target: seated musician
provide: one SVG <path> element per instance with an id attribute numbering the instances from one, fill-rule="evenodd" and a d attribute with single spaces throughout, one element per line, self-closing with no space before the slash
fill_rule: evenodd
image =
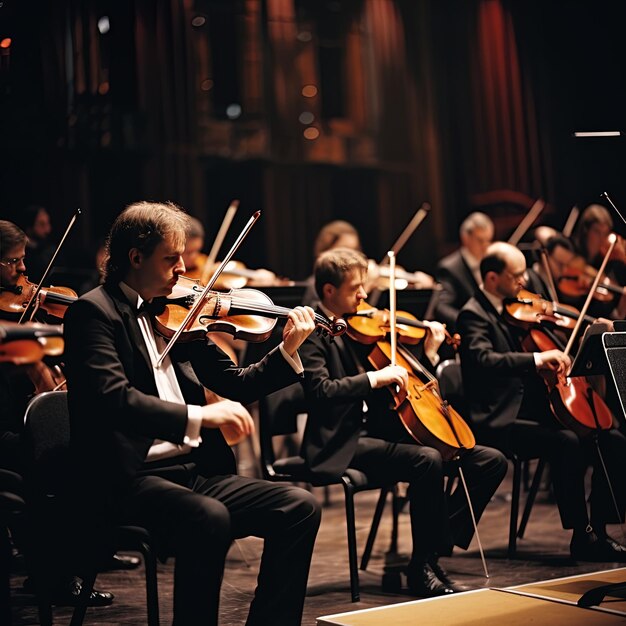
<path id="1" fill-rule="evenodd" d="M 557 302 L 561 299 L 558 290 L 559 279 L 563 276 L 575 256 L 575 248 L 569 239 L 557 234 L 552 236 L 546 241 L 544 246 L 546 253 L 549 269 L 547 270 L 541 257 L 527 270 L 526 283 L 526 289 L 546 299 Z M 555 295 L 552 288 L 553 283 L 557 291 Z"/>
<path id="2" fill-rule="evenodd" d="M 473 535 L 473 527 L 463 489 L 458 487 L 446 504 L 443 485 L 447 469 L 438 450 L 415 443 L 403 427 L 396 413 L 389 409 L 391 397 L 386 385 L 407 386 L 407 371 L 401 366 L 388 366 L 376 371 L 368 371 L 367 355 L 373 346 L 361 346 L 346 335 L 333 340 L 314 334 L 308 337 L 301 349 L 305 370 L 304 383 L 309 409 L 302 450 L 302 454 L 312 472 L 327 480 L 339 479 L 348 466 L 364 472 L 371 481 L 389 485 L 399 481 L 408 482 L 413 549 L 407 572 L 409 591 L 416 596 L 429 597 L 451 593 L 456 589 L 437 560 L 438 555 L 450 555 L 454 544 L 466 550 Z M 363 287 L 367 271 L 367 260 L 360 252 L 344 248 L 338 248 L 322 253 L 315 263 L 315 285 L 320 298 L 319 311 L 328 316 L 353 315 L 366 295 Z M 462 454 L 461 463 L 468 481 L 473 505 L 478 519 L 506 473 L 506 460 L 498 451 L 479 446 Z M 432 321 L 424 345 L 425 360 L 437 362 L 437 350 L 443 339 L 443 326 Z"/>
<path id="3" fill-rule="evenodd" d="M 324 225 L 317 234 L 314 244 L 313 254 L 315 260 L 325 251 L 337 248 L 347 248 L 361 251 L 361 245 L 359 233 L 351 223 L 343 220 L 334 220 Z M 302 301 L 303 304 L 315 307 L 319 302 L 319 298 L 315 288 L 315 277 L 312 275 L 306 279 L 306 289 Z"/>
<path id="4" fill-rule="evenodd" d="M 599 432 L 599 441 L 618 504 L 619 514 L 614 508 L 607 481 L 598 460 L 591 437 L 583 441 L 572 431 L 562 428 L 551 413 L 546 386 L 539 374 L 542 370 L 567 371 L 571 364 L 568 356 L 558 350 L 530 353 L 523 351 L 521 345 L 524 331 L 511 326 L 503 316 L 504 298 L 514 298 L 525 283 L 526 262 L 523 254 L 515 247 L 502 242 L 492 244 L 481 264 L 483 287 L 463 308 L 458 319 L 458 329 L 462 336 L 461 353 L 463 380 L 477 439 L 481 443 L 499 448 L 508 454 L 515 453 L 529 457 L 540 456 L 549 459 L 554 491 L 564 529 L 573 529 L 570 550 L 572 557 L 580 560 L 601 561 L 626 561 L 626 548 L 607 535 L 606 524 L 623 522 L 624 502 L 624 479 L 626 475 L 626 438 L 616 429 Z M 585 491 L 585 474 L 590 463 L 594 466 L 591 497 L 591 512 L 589 516 Z"/>
<path id="5" fill-rule="evenodd" d="M 433 294 L 435 301 L 434 317 L 447 325 L 449 330 L 455 329 L 458 313 L 468 299 L 474 294 L 481 282 L 479 265 L 494 237 L 494 226 L 492 221 L 486 214 L 479 212 L 473 212 L 465 218 L 460 227 L 459 232 L 461 248 L 440 261 L 435 272 L 435 278 L 442 288 Z"/>
<path id="6" fill-rule="evenodd" d="M 140 202 L 127 207 L 114 221 L 108 240 L 108 257 L 105 284 L 75 301 L 65 316 L 66 366 L 72 445 L 80 475 L 76 486 L 81 495 L 82 515 L 89 530 L 99 529 L 106 544 L 110 525 L 123 521 L 149 528 L 161 553 L 176 556 L 174 580 L 174 624 L 217 624 L 221 581 L 226 555 L 233 538 L 254 535 L 265 539 L 258 584 L 246 624 L 259 626 L 300 624 L 311 556 L 320 518 L 318 503 L 306 490 L 236 475 L 235 459 L 219 427 L 244 435 L 253 433 L 252 417 L 236 402 L 225 400 L 206 406 L 201 383 L 223 397 L 248 402 L 298 380 L 302 371 L 297 349 L 314 327 L 313 311 L 300 306 L 289 313 L 281 344 L 258 363 L 238 369 L 212 343 L 200 340 L 177 343 L 159 368 L 155 363 L 166 342 L 154 333 L 147 309 L 153 298 L 167 296 L 185 269 L 182 259 L 188 217 L 174 204 Z"/>
<path id="7" fill-rule="evenodd" d="M 592 276 L 587 276 L 587 286 L 591 283 L 592 277 L 600 266 L 604 255 L 608 247 L 608 236 L 613 230 L 614 225 L 610 212 L 603 206 L 599 204 L 591 204 L 584 209 L 577 223 L 572 237 L 572 241 L 581 263 L 591 269 Z M 607 317 L 613 319 L 624 319 L 626 315 L 626 294 L 620 289 L 615 289 L 613 298 L 601 299 L 594 299 L 589 309 L 589 314 L 595 317 Z M 626 248 L 624 240 L 620 236 L 606 267 L 605 274 L 612 280 L 615 287 L 626 285 Z M 579 298 L 572 300 L 572 304 L 580 308 L 588 291 L 583 289 Z"/>
<path id="8" fill-rule="evenodd" d="M 18 366 L 8 363 L 0 363 L 0 464 L 0 468 L 22 475 L 28 472 L 28 464 L 23 442 L 24 418 L 26 407 L 35 390 L 34 380 L 41 385 L 47 384 L 43 377 L 49 378 L 50 389 L 56 385 L 44 364 Z M 67 555 L 63 551 L 64 547 L 61 541 L 62 532 L 69 521 L 48 518 L 39 525 L 39 520 L 33 520 L 33 531 L 39 534 L 39 549 L 35 551 L 33 537 L 23 526 L 12 529 L 12 536 L 19 549 L 24 551 L 28 564 L 28 570 L 32 569 L 34 557 L 41 557 L 46 563 L 49 575 L 48 583 L 53 603 L 57 605 L 74 604 L 81 589 L 81 582 L 68 571 Z M 26 272 L 27 236 L 20 228 L 10 221 L 0 220 L 0 293 L 8 296 L 19 289 L 18 282 Z M 127 569 L 138 566 L 139 558 L 116 555 L 106 564 L 109 569 Z M 94 590 L 89 600 L 91 606 L 110 605 L 114 598 L 112 593 Z M 15 321 L 15 316 L 0 310 L 0 319 Z M 27 591 L 32 589 L 33 582 L 29 577 L 24 584 Z M 43 539 L 44 533 L 49 541 Z"/>

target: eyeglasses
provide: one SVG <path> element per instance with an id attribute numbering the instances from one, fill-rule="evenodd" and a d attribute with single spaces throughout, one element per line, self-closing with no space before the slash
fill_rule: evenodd
<path id="1" fill-rule="evenodd" d="M 24 261 L 25 257 L 26 256 L 22 256 L 20 257 L 0 260 L 0 265 L 6 267 L 17 266 Z"/>

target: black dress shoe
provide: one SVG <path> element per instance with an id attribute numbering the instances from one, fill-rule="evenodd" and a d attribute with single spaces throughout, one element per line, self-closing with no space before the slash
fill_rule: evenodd
<path id="1" fill-rule="evenodd" d="M 137 556 L 122 555 L 114 554 L 108 562 L 103 566 L 103 571 L 118 570 L 129 570 L 137 568 L 140 564 L 141 560 Z"/>
<path id="2" fill-rule="evenodd" d="M 455 592 L 460 592 L 470 590 L 470 587 L 465 585 L 460 584 L 452 580 L 449 574 L 439 562 L 438 557 L 431 557 L 428 562 L 433 572 L 439 580 L 447 587 L 451 589 Z"/>
<path id="3" fill-rule="evenodd" d="M 425 598 L 432 598 L 451 594 L 455 592 L 453 588 L 449 587 L 438 578 L 427 562 L 420 566 L 407 571 L 407 580 L 409 593 L 412 595 Z"/>
<path id="4" fill-rule="evenodd" d="M 51 603 L 57 606 L 76 606 L 82 589 L 82 584 L 79 578 L 72 577 L 70 581 L 59 589 L 54 590 L 51 595 Z M 111 605 L 114 599 L 114 595 L 109 592 L 93 589 L 89 597 L 88 606 L 93 607 L 98 607 Z"/>
<path id="5" fill-rule="evenodd" d="M 626 562 L 626 547 L 608 536 L 600 537 L 593 532 L 588 532 L 582 540 L 578 538 L 572 540 L 570 547 L 570 555 L 576 560 L 599 562 Z"/>

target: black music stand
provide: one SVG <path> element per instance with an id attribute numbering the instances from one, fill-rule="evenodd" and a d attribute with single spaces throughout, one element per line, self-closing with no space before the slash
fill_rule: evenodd
<path id="1" fill-rule="evenodd" d="M 626 321 L 614 321 L 615 332 L 607 332 L 607 324 L 595 324 L 590 326 L 572 368 L 571 376 L 579 376 L 603 374 L 613 381 L 622 410 L 625 416 L 626 388 Z M 583 608 L 600 605 L 607 595 L 626 599 L 626 580 L 623 582 L 604 585 L 591 589 L 582 595 L 576 604 Z"/>

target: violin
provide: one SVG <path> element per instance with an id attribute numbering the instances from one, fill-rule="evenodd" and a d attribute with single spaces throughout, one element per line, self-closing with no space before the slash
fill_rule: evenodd
<path id="1" fill-rule="evenodd" d="M 253 342 L 262 342 L 269 338 L 276 324 L 276 319 L 288 317 L 291 309 L 274 305 L 271 299 L 263 292 L 252 289 L 232 289 L 226 292 L 211 291 L 202 309 L 188 328 L 183 329 L 183 336 L 188 340 L 204 338 L 207 332 L 223 332 L 231 335 L 235 338 Z M 157 299 L 153 306 L 156 310 L 153 320 L 153 325 L 156 331 L 167 339 L 172 338 L 180 329 L 189 312 L 203 292 L 205 288 L 197 281 L 179 275 L 177 283 L 169 296 Z M 335 337 L 346 331 L 346 324 L 341 318 L 327 319 L 316 312 L 315 317 L 316 325 L 323 333 Z"/>
<path id="2" fill-rule="evenodd" d="M 397 266 L 395 272 L 395 288 L 401 290 L 411 287 L 417 289 L 434 289 L 435 281 L 433 277 L 421 271 L 409 272 Z M 389 289 L 390 271 L 388 265 L 378 265 L 372 258 L 368 262 L 368 272 L 369 282 L 373 283 L 378 289 Z"/>
<path id="3" fill-rule="evenodd" d="M 28 280 L 26 276 L 20 274 L 17 284 L 14 288 L 5 288 L 0 291 L 0 310 L 13 316 L 21 316 L 27 307 L 33 294 L 38 286 Z M 36 308 L 42 308 L 51 316 L 62 319 L 68 306 L 77 300 L 77 294 L 70 288 L 57 286 L 40 289 L 36 302 Z"/>
<path id="4" fill-rule="evenodd" d="M 585 264 L 583 259 L 579 256 L 579 260 L 568 266 L 559 280 L 559 289 L 564 296 L 573 297 L 581 297 L 587 295 L 591 283 L 597 274 L 597 269 L 590 265 Z M 603 276 L 600 281 L 593 294 L 594 299 L 603 302 L 611 301 L 615 295 L 623 296 L 626 291 L 626 289 L 618 285 L 607 276 Z"/>
<path id="5" fill-rule="evenodd" d="M 575 307 L 546 300 L 540 296 L 529 291 L 521 289 L 516 298 L 504 300 L 504 316 L 512 324 L 527 329 L 543 323 L 549 323 L 565 330 L 572 330 L 581 313 Z M 595 318 L 585 315 L 583 319 L 589 323 L 593 323 Z"/>
<path id="6" fill-rule="evenodd" d="M 358 342 L 366 345 L 373 344 L 383 339 L 390 331 L 390 312 L 386 310 L 379 310 L 362 301 L 359 305 L 356 313 L 346 317 L 348 325 L 348 334 Z M 423 339 L 429 329 L 428 325 L 420 321 L 412 314 L 402 311 L 397 311 L 395 319 L 397 333 L 401 342 L 410 345 L 416 345 Z M 460 336 L 456 334 L 452 336 L 444 329 L 446 343 L 458 347 L 460 343 Z"/>
<path id="7" fill-rule="evenodd" d="M 232 289 L 241 289 L 248 285 L 261 287 L 266 286 L 289 286 L 293 284 L 293 281 L 277 277 L 273 272 L 263 269 L 252 270 L 247 268 L 244 264 L 238 261 L 230 261 L 225 267 L 223 271 L 215 283 L 214 288 L 221 291 Z M 218 263 L 209 264 L 208 272 L 204 264 L 208 263 L 208 256 L 201 253 L 198 256 L 199 261 L 196 267 L 185 272 L 186 277 L 199 280 L 204 283 L 203 278 L 207 273 L 210 275 L 218 266 Z"/>
<path id="8" fill-rule="evenodd" d="M 17 365 L 31 364 L 41 360 L 45 356 L 60 356 L 63 352 L 63 327 L 59 325 L 50 325 L 33 322 L 21 324 L 2 321 L 0 325 L 0 362 L 7 362 Z"/>

